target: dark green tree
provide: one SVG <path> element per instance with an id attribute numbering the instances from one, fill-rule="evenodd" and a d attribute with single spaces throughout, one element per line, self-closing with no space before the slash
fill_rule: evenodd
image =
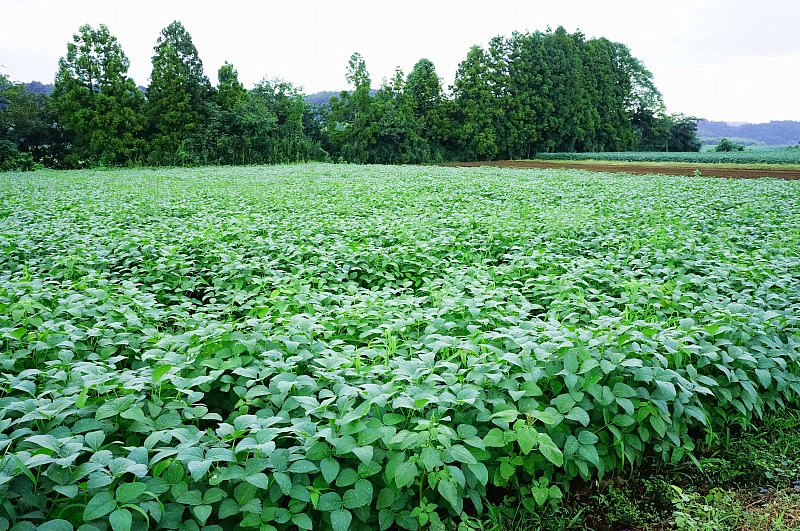
<path id="1" fill-rule="evenodd" d="M 440 79 L 431 60 L 423 58 L 418 61 L 408 75 L 403 86 L 401 101 L 407 105 L 412 114 L 413 124 L 409 124 L 415 129 L 413 136 L 418 138 L 426 144 L 424 148 L 425 153 L 419 153 L 414 159 L 421 161 L 442 161 L 446 156 L 443 150 L 443 145 L 448 135 L 446 131 L 444 97 Z"/>
<path id="2" fill-rule="evenodd" d="M 669 117 L 671 122 L 670 132 L 668 142 L 668 150 L 675 152 L 696 152 L 700 150 L 702 144 L 697 135 L 697 126 L 698 118 L 677 114 Z"/>
<path id="3" fill-rule="evenodd" d="M 43 94 L 30 93 L 23 84 L 11 82 L 6 76 L 0 73 L 0 140 L 4 146 L 0 155 L 0 165 L 5 169 L 27 169 L 37 162 L 52 167 L 61 167 L 66 153 L 66 145 L 63 134 L 63 128 L 59 125 L 52 99 Z"/>
<path id="4" fill-rule="evenodd" d="M 173 164 L 197 162 L 197 142 L 192 142 L 192 137 L 199 133 L 200 126 L 211 112 L 207 104 L 212 98 L 212 90 L 208 79 L 203 72 L 203 65 L 190 35 L 179 21 L 174 21 L 161 31 L 154 50 L 151 78 L 147 93 L 147 111 L 150 133 L 150 156 L 152 161 L 159 164 Z"/>
<path id="5" fill-rule="evenodd" d="M 736 143 L 726 138 L 722 138 L 714 150 L 716 152 L 727 152 L 744 151 L 744 146 Z"/>
<path id="6" fill-rule="evenodd" d="M 494 126 L 495 121 L 494 116 L 497 112 L 492 91 L 490 78 L 491 74 L 489 57 L 483 49 L 474 45 L 468 53 L 466 58 L 459 64 L 452 89 L 455 102 L 451 109 L 450 119 L 458 125 L 454 128 L 452 137 L 454 158 L 461 160 L 480 160 L 495 159 L 498 152 L 497 135 Z"/>
<path id="7" fill-rule="evenodd" d="M 372 97 L 370 93 L 371 80 L 362 56 L 356 52 L 350 57 L 346 74 L 346 80 L 353 86 L 353 90 L 349 92 L 345 91 L 341 92 L 338 98 L 333 96 L 330 103 L 330 117 L 328 125 L 328 133 L 330 141 L 336 155 L 347 161 L 364 163 L 369 161 L 369 150 L 374 141 L 373 134 L 376 129 L 376 125 L 372 120 Z"/>
<path id="8" fill-rule="evenodd" d="M 66 157 L 68 165 L 77 166 L 94 164 L 117 165 L 142 162 L 144 143 L 141 137 L 144 126 L 144 118 L 142 113 L 143 97 L 133 81 L 127 75 L 129 61 L 118 42 L 105 25 L 101 25 L 96 29 L 88 25 L 81 26 L 67 47 L 67 55 L 60 60 L 53 96 L 59 124 L 64 127 L 72 144 L 72 152 Z"/>

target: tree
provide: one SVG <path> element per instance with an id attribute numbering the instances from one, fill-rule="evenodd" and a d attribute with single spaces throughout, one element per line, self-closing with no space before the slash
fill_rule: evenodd
<path id="1" fill-rule="evenodd" d="M 218 79 L 219 83 L 217 87 L 216 98 L 217 105 L 226 110 L 232 110 L 247 101 L 247 91 L 238 78 L 238 73 L 231 64 L 226 61 L 222 67 L 218 70 Z"/>
<path id="2" fill-rule="evenodd" d="M 697 125 L 698 119 L 694 117 L 689 117 L 678 114 L 669 117 L 671 124 L 668 142 L 668 150 L 675 152 L 696 152 L 700 150 L 702 144 L 697 135 Z"/>
<path id="3" fill-rule="evenodd" d="M 346 73 L 346 79 L 353 87 L 352 92 L 342 91 L 339 96 L 331 99 L 330 108 L 330 118 L 328 126 L 328 135 L 337 155 L 350 162 L 368 163 L 370 146 L 375 142 L 373 135 L 376 128 L 375 124 L 370 122 L 372 98 L 370 94 L 371 81 L 363 58 L 358 52 L 351 54 Z"/>
<path id="4" fill-rule="evenodd" d="M 484 50 L 477 46 L 472 46 L 465 59 L 458 66 L 452 90 L 455 101 L 451 118 L 457 125 L 453 132 L 453 139 L 456 144 L 454 157 L 463 160 L 481 160 L 494 159 L 497 154 L 497 134 L 494 127 L 494 115 L 497 111 L 490 83 L 490 69 L 489 58 Z"/>
<path id="5" fill-rule="evenodd" d="M 210 111 L 207 105 L 213 93 L 208 79 L 203 72 L 203 65 L 190 35 L 179 21 L 174 21 L 161 31 L 152 58 L 151 81 L 147 91 L 147 115 L 149 119 L 151 159 L 154 163 L 167 164 L 197 162 L 187 145 L 196 133 Z"/>
<path id="6" fill-rule="evenodd" d="M 726 138 L 722 138 L 719 143 L 713 151 L 720 152 L 725 152 L 744 151 L 744 146 L 737 144 Z"/>
<path id="7" fill-rule="evenodd" d="M 141 137 L 144 126 L 142 111 L 143 97 L 133 81 L 127 75 L 129 61 L 118 42 L 105 25 L 101 25 L 96 29 L 88 25 L 81 26 L 67 47 L 67 55 L 60 60 L 53 96 L 59 122 L 65 129 L 73 145 L 72 152 L 66 159 L 69 165 L 85 165 L 95 163 L 107 165 L 117 165 L 142 162 L 144 144 Z"/>
<path id="8" fill-rule="evenodd" d="M 66 147 L 63 137 L 63 128 L 59 125 L 52 100 L 47 95 L 30 92 L 23 83 L 12 83 L 6 76 L 0 74 L 0 142 L 4 143 L 3 153 L 0 157 L 0 165 L 5 169 L 28 169 L 36 162 L 59 168 L 63 162 Z"/>

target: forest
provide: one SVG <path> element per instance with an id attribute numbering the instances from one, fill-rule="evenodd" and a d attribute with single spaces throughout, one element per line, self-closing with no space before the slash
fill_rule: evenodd
<path id="1" fill-rule="evenodd" d="M 0 73 L 0 169 L 65 168 L 140 166 L 240 165 L 320 161 L 390 164 L 531 158 L 546 152 L 651 151 L 698 151 L 697 118 L 666 112 L 663 100 L 646 67 L 624 44 L 568 32 L 563 28 L 493 37 L 487 47 L 473 46 L 459 65 L 452 85 L 445 89 L 432 61 L 421 58 L 407 75 L 399 68 L 375 90 L 363 56 L 354 52 L 345 68 L 350 88 L 319 104 L 306 101 L 301 88 L 287 81 L 266 77 L 249 90 L 240 82 L 234 65 L 226 62 L 217 72 L 218 84 L 212 87 L 190 33 L 176 20 L 162 30 L 154 46 L 149 86 L 140 88 L 128 75 L 130 61 L 116 38 L 105 25 L 80 27 L 59 62 L 53 91 L 33 90 Z"/>

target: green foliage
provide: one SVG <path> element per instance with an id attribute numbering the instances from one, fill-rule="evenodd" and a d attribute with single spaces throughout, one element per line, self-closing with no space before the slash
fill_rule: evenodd
<path id="1" fill-rule="evenodd" d="M 588 40 L 579 32 L 569 34 L 562 26 L 553 31 L 494 36 L 486 49 L 474 45 L 459 66 L 450 94 L 445 95 L 432 61 L 420 59 L 406 79 L 400 70 L 375 91 L 363 57 L 356 52 L 350 57 L 345 77 L 352 87 L 325 105 L 307 106 L 298 88 L 284 81 L 266 81 L 247 92 L 232 64 L 226 62 L 218 71 L 219 87 L 212 88 L 193 40 L 181 23 L 175 20 L 160 32 L 152 58 L 151 82 L 144 96 L 127 76 L 128 59 L 106 27 L 82 26 L 61 63 L 53 99 L 57 118 L 44 97 L 33 97 L 21 87 L 1 91 L 22 94 L 13 104 L 0 103 L 0 126 L 15 134 L 5 139 L 17 148 L 4 147 L 3 168 L 31 166 L 31 161 L 55 167 L 73 166 L 250 164 L 326 160 L 385 164 L 530 158 L 544 152 L 638 149 L 689 151 L 698 149 L 695 119 L 666 114 L 651 74 L 626 46 L 602 38 Z"/>
<path id="2" fill-rule="evenodd" d="M 142 136 L 144 125 L 142 110 L 144 98 L 128 75 L 129 61 L 118 42 L 105 25 L 101 25 L 96 29 L 88 25 L 81 26 L 78 33 L 73 36 L 73 42 L 68 43 L 66 56 L 61 58 L 52 97 L 57 112 L 59 124 L 65 129 L 73 145 L 65 160 L 68 166 L 84 166 L 96 164 L 112 166 L 142 161 L 144 146 Z"/>
<path id="3" fill-rule="evenodd" d="M 150 158 L 151 163 L 171 165 L 196 162 L 197 155 L 188 144 L 195 134 L 200 134 L 199 128 L 208 114 L 208 104 L 211 97 L 211 86 L 203 71 L 203 65 L 190 35 L 179 21 L 172 21 L 159 35 L 152 59 L 151 81 L 147 93 L 147 114 L 150 131 Z"/>
<path id="4" fill-rule="evenodd" d="M 722 138 L 718 144 L 715 149 L 716 152 L 723 152 L 744 151 L 744 146 L 737 144 L 726 138 Z"/>
<path id="5" fill-rule="evenodd" d="M 0 170 L 24 170 L 31 169 L 35 163 L 45 163 L 56 168 L 62 164 L 64 156 L 64 142 L 62 128 L 55 126 L 57 120 L 52 100 L 44 95 L 27 92 L 23 84 L 13 83 L 6 77 L 0 73 L 0 144 Z"/>
<path id="6" fill-rule="evenodd" d="M 726 180 L 452 168 L 310 166 L 267 168 L 10 174 L 0 177 L 0 206 L 4 228 L 0 244 L 0 499 L 0 517 L 14 526 L 60 519 L 67 526 L 110 523 L 114 528 L 195 526 L 353 529 L 454 527 L 469 515 L 485 514 L 492 493 L 511 493 L 524 511 L 555 511 L 574 484 L 609 477 L 638 465 L 644 457 L 667 463 L 686 463 L 701 445 L 714 443 L 733 425 L 747 426 L 771 409 L 797 407 L 800 388 L 798 182 L 762 180 Z"/>

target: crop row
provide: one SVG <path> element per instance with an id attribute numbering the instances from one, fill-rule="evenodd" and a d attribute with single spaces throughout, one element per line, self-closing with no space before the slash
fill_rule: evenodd
<path id="1" fill-rule="evenodd" d="M 591 160 L 641 162 L 674 162 L 697 163 L 727 163 L 750 164 L 800 164 L 800 150 L 796 149 L 770 150 L 750 150 L 740 152 L 736 151 L 730 152 L 633 152 L 569 153 L 539 153 L 536 158 L 543 160 L 559 160 L 576 161 Z"/>

